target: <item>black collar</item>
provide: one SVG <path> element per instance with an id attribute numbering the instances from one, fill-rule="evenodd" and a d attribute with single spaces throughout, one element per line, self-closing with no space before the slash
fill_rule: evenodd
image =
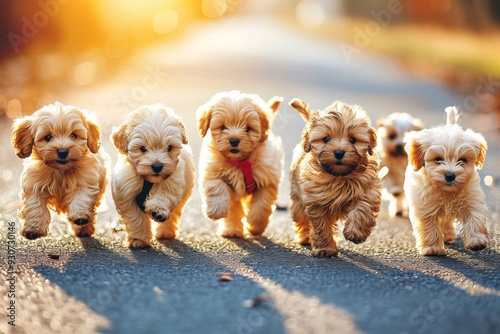
<path id="1" fill-rule="evenodd" d="M 144 204 L 147 197 L 153 185 L 154 184 L 146 180 L 144 180 L 143 187 L 141 191 L 136 198 L 136 202 L 140 209 L 144 212 L 145 212 L 145 208 Z"/>

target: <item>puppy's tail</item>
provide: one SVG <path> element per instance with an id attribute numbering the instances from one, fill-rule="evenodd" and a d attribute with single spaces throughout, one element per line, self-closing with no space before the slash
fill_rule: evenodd
<path id="1" fill-rule="evenodd" d="M 454 106 L 450 106 L 445 109 L 445 111 L 447 114 L 447 125 L 450 125 L 457 124 L 459 116 L 458 112 L 458 108 Z"/>

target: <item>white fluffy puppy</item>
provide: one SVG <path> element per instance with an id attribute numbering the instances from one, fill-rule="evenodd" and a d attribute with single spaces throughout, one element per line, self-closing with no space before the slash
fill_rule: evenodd
<path id="1" fill-rule="evenodd" d="M 487 144 L 483 136 L 469 129 L 464 130 L 455 122 L 458 118 L 457 109 L 453 107 L 446 108 L 448 115 L 448 121 L 446 125 L 409 133 L 405 135 L 404 141 L 409 160 L 404 186 L 409 205 L 409 217 L 412 223 L 416 240 L 416 245 L 421 255 L 446 255 L 444 242 L 453 243 L 457 237 L 452 223 L 456 220 L 462 224 L 461 234 L 465 248 L 476 251 L 486 248 L 489 243 L 487 228 L 488 211 L 484 199 L 484 194 L 480 186 L 480 180 L 477 169 L 482 167 L 486 156 Z"/>
<path id="2" fill-rule="evenodd" d="M 182 120 L 179 116 L 175 115 L 173 110 L 160 104 L 150 106 L 143 106 L 131 112 L 123 124 L 111 134 L 111 138 L 121 155 L 113 173 L 112 182 L 112 192 L 116 207 L 121 217 L 121 222 L 125 224 L 128 232 L 128 243 L 130 247 L 137 248 L 150 247 L 152 236 L 151 218 L 159 223 L 156 228 L 156 239 L 163 239 L 176 238 L 182 209 L 190 197 L 194 185 L 195 173 L 191 149 L 187 144 L 188 140 Z"/>

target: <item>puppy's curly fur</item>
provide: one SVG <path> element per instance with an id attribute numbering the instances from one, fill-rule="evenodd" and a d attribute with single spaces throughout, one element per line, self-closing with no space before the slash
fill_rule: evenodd
<path id="1" fill-rule="evenodd" d="M 203 210 L 209 219 L 220 220 L 217 234 L 226 237 L 244 238 L 245 229 L 254 236 L 262 235 L 268 224 L 274 202 L 276 199 L 283 172 L 283 152 L 281 139 L 270 132 L 272 118 L 279 108 L 282 98 L 274 97 L 266 104 L 261 98 L 253 94 L 245 94 L 238 91 L 216 93 L 207 103 L 199 107 L 196 114 L 200 136 L 204 138 L 201 151 L 199 169 L 200 173 L 199 186 L 203 201 Z M 256 187 L 253 193 L 248 194 L 243 171 L 227 161 L 247 162 L 251 164 L 251 171 Z"/>
<path id="2" fill-rule="evenodd" d="M 378 120 L 377 123 L 377 135 L 378 139 L 377 152 L 381 159 L 380 164 L 380 169 L 387 168 L 387 172 L 383 179 L 383 187 L 390 196 L 389 211 L 390 217 L 401 216 L 407 216 L 407 204 L 403 189 L 405 172 L 408 164 L 408 157 L 404 149 L 403 140 L 404 134 L 409 131 L 418 131 L 424 128 L 423 122 L 409 114 L 396 112 Z"/>
<path id="3" fill-rule="evenodd" d="M 290 103 L 300 114 L 307 123 L 302 133 L 302 142 L 295 148 L 291 169 L 291 208 L 296 234 L 296 241 L 301 244 L 312 244 L 311 255 L 321 257 L 329 257 L 337 255 L 338 251 L 335 238 L 338 230 L 337 221 L 346 220 L 343 232 L 346 239 L 356 243 L 364 242 L 375 226 L 381 203 L 381 181 L 378 177 L 378 161 L 373 151 L 377 142 L 376 131 L 370 125 L 370 121 L 363 109 L 358 106 L 351 106 L 338 101 L 321 111 L 312 111 L 306 103 L 298 99 L 294 99 Z"/>
<path id="4" fill-rule="evenodd" d="M 477 170 L 484 164 L 487 148 L 487 144 L 483 136 L 469 129 L 464 130 L 455 122 L 458 118 L 458 112 L 456 108 L 450 107 L 445 110 L 448 114 L 448 121 L 446 125 L 407 133 L 404 138 L 405 146 L 409 159 L 404 186 L 405 192 L 409 202 L 409 217 L 412 222 L 417 248 L 422 255 L 446 255 L 444 243 L 455 243 L 456 235 L 453 223 L 456 219 L 462 223 L 461 235 L 466 249 L 479 250 L 486 248 L 489 244 L 487 228 L 487 209 L 484 199 L 484 194 L 480 186 L 480 180 Z"/>
<path id="5" fill-rule="evenodd" d="M 188 140 L 182 119 L 175 114 L 173 110 L 161 104 L 149 106 L 143 106 L 131 112 L 123 124 L 111 134 L 111 138 L 120 153 L 118 161 L 113 173 L 112 182 L 112 192 L 116 207 L 127 230 L 129 247 L 138 248 L 150 247 L 153 233 L 151 219 L 159 223 L 156 227 L 156 239 L 169 239 L 177 237 L 179 224 L 182 211 L 192 192 L 194 186 L 195 172 L 191 149 L 188 145 Z M 144 202 L 144 212 L 136 202 L 136 199 L 148 181 L 152 186 Z"/>
<path id="6" fill-rule="evenodd" d="M 99 205 L 105 189 L 107 156 L 99 151 L 101 132 L 100 128 L 91 115 L 82 109 L 57 103 L 45 106 L 30 116 L 18 119 L 12 125 L 12 144 L 20 158 L 26 159 L 21 178 L 21 205 L 19 209 L 19 218 L 24 221 L 20 234 L 29 239 L 36 239 L 48 235 L 50 220 L 50 207 L 59 213 L 65 213 L 76 236 L 91 236 L 95 230 L 96 209 Z"/>

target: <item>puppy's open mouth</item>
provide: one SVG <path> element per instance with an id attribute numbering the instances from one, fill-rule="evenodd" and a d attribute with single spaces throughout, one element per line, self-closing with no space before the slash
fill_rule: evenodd
<path id="1" fill-rule="evenodd" d="M 236 154 L 240 152 L 238 149 L 231 149 L 230 152 L 234 154 Z"/>
<path id="2" fill-rule="evenodd" d="M 60 164 L 64 165 L 70 162 L 68 161 L 70 160 L 57 160 L 57 163 Z"/>

